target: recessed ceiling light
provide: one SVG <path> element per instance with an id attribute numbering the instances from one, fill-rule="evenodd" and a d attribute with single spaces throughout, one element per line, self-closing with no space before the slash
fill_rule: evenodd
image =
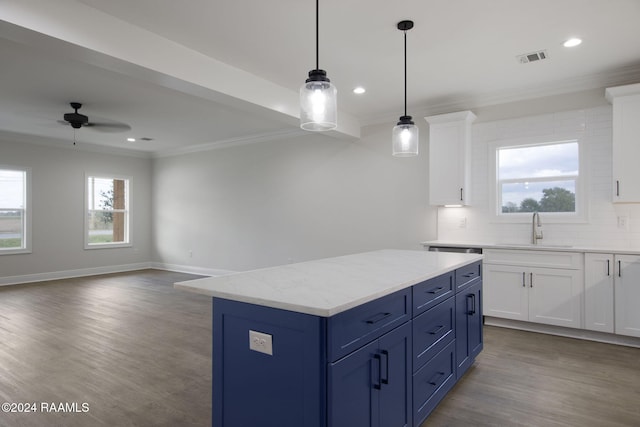
<path id="1" fill-rule="evenodd" d="M 563 43 L 564 48 L 565 47 L 574 47 L 580 45 L 582 42 L 582 40 L 578 38 L 571 38 L 567 40 Z"/>
<path id="2" fill-rule="evenodd" d="M 362 94 L 366 92 L 366 89 L 360 86 L 353 89 L 353 93 L 358 94 Z"/>
<path id="3" fill-rule="evenodd" d="M 130 142 L 134 142 L 137 140 L 134 138 L 129 137 L 128 139 L 127 137 L 127 141 Z"/>

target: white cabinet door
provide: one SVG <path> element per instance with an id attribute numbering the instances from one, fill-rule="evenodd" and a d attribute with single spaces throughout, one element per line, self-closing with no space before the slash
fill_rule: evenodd
<path id="1" fill-rule="evenodd" d="M 483 279 L 484 296 L 483 301 L 483 314 L 488 316 L 527 321 L 528 319 L 528 289 L 526 283 L 526 275 L 523 268 L 519 266 L 499 265 L 484 264 Z"/>
<path id="2" fill-rule="evenodd" d="M 585 329 L 596 331 L 614 333 L 614 258 L 612 254 L 585 253 L 585 295 L 584 299 L 585 305 Z"/>
<path id="3" fill-rule="evenodd" d="M 484 315 L 489 316 L 576 328 L 580 328 L 582 323 L 582 304 L 583 274 L 582 270 L 576 270 L 526 267 L 515 265 L 502 265 L 484 264 L 484 274 L 483 285 L 485 293 L 483 303 Z"/>
<path id="4" fill-rule="evenodd" d="M 552 269 L 545 268 L 531 268 L 528 274 L 529 284 L 529 321 L 559 326 L 581 328 L 581 299 L 583 283 L 582 271 L 578 270 Z"/>
<path id="5" fill-rule="evenodd" d="M 618 334 L 640 337 L 640 256 L 626 255 L 615 255 L 616 272 L 615 281 L 615 333 Z"/>
<path id="6" fill-rule="evenodd" d="M 640 84 L 634 84 L 607 89 L 607 98 L 613 103 L 613 153 L 613 202 L 627 203 L 632 202 L 640 202 L 640 188 L 637 184 L 640 179 L 640 170 L 637 166 L 637 160 L 640 156 L 640 115 Z"/>
<path id="7" fill-rule="evenodd" d="M 470 111 L 458 112 L 428 117 L 424 118 L 429 124 L 429 200 L 431 205 L 470 205 L 471 131 L 471 123 L 477 117 Z"/>

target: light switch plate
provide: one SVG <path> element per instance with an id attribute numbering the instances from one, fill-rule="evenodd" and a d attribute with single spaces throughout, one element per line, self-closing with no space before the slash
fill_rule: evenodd
<path id="1" fill-rule="evenodd" d="M 257 331 L 249 330 L 249 349 L 266 354 L 273 355 L 272 335 L 263 333 Z"/>

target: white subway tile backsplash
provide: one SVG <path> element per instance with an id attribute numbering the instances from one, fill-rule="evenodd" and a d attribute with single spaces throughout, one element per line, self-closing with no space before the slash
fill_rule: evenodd
<path id="1" fill-rule="evenodd" d="M 493 222 L 489 199 L 490 177 L 489 164 L 489 142 L 502 139 L 531 138 L 545 136 L 556 138 L 578 133 L 582 135 L 582 140 L 588 156 L 586 173 L 589 213 L 586 223 L 551 224 L 543 221 L 544 243 L 629 248 L 640 248 L 640 205 L 613 205 L 612 200 L 612 146 L 612 106 L 601 106 L 594 108 L 554 113 L 522 118 L 472 124 L 472 173 L 473 206 L 462 208 L 438 208 L 438 240 L 505 243 L 528 243 L 530 236 L 530 224 L 508 224 Z M 628 217 L 628 230 L 618 228 L 618 218 L 622 215 Z M 460 226 L 462 218 L 466 218 L 465 228 Z"/>

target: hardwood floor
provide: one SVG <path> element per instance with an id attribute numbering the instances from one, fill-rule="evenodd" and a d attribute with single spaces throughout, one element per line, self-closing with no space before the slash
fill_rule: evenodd
<path id="1" fill-rule="evenodd" d="M 80 411 L 84 402 L 89 403 L 89 411 L 76 413 L 0 413 L 0 427 L 81 426 L 211 426 L 211 303 L 208 297 L 173 290 L 172 283 L 197 276 L 144 269 L 144 271 L 47 282 L 36 284 L 0 287 L 0 402 L 77 403 Z M 640 426 L 640 349 L 603 344 L 487 326 L 485 330 L 485 347 L 475 364 L 422 426 Z"/>
<path id="2" fill-rule="evenodd" d="M 210 426 L 211 411 L 211 300 L 207 297 L 174 290 L 172 284 L 176 281 L 187 280 L 198 276 L 149 270 L 137 272 L 5 287 L 0 287 L 0 402 L 24 403 L 29 402 L 87 402 L 90 410 L 85 413 L 0 413 L 0 426 L 38 427 L 51 426 Z"/>
<path id="3" fill-rule="evenodd" d="M 640 349 L 489 326 L 484 326 L 484 350 L 478 357 L 474 365 L 441 403 L 421 427 L 434 426 L 583 426 L 603 427 L 608 426 L 640 426 Z"/>

